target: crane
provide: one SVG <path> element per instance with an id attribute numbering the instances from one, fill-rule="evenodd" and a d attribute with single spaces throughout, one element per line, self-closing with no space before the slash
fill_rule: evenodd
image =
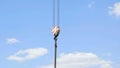
<path id="1" fill-rule="evenodd" d="M 53 0 L 53 20 L 52 33 L 54 37 L 55 44 L 54 45 L 54 68 L 56 68 L 56 63 L 57 49 L 57 37 L 59 36 L 60 30 L 60 25 L 59 27 L 60 19 L 60 11 L 59 13 L 60 9 L 59 11 L 60 6 L 60 2 L 61 1 L 57 0 L 57 11 L 56 8 L 56 0 Z M 56 10 L 57 12 L 57 18 L 56 15 Z M 56 21 L 56 17 L 57 19 L 57 24 Z"/>

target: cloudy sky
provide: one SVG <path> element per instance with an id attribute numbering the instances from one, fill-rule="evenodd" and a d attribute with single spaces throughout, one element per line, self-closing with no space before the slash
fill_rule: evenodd
<path id="1" fill-rule="evenodd" d="M 58 41 L 57 65 L 58 68 L 120 68 L 120 53 L 119 55 L 120 49 L 120 0 L 67 0 L 59 0 L 61 1 L 60 12 L 60 24 L 61 32 Z M 0 68 L 53 68 L 54 50 L 54 42 L 51 30 L 52 26 L 52 0 L 0 0 Z"/>

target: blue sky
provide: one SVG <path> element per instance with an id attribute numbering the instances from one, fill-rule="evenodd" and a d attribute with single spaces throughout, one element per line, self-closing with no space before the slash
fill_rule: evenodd
<path id="1" fill-rule="evenodd" d="M 61 31 L 58 42 L 58 56 L 57 60 L 58 64 L 58 68 L 70 68 L 120 68 L 120 53 L 119 55 L 120 49 L 120 0 L 68 0 L 60 0 L 60 25 Z M 52 68 L 53 64 L 54 52 L 54 42 L 51 30 L 52 28 L 52 0 L 0 0 L 0 67 L 3 68 Z"/>

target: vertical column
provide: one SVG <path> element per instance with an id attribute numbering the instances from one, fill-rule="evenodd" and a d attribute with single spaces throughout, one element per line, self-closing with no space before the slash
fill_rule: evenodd
<path id="1" fill-rule="evenodd" d="M 56 68 L 56 63 L 57 51 L 57 38 L 53 39 L 55 40 L 54 52 L 54 68 Z"/>

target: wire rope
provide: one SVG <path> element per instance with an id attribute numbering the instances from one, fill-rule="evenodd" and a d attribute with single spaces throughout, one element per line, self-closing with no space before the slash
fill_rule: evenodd
<path id="1" fill-rule="evenodd" d="M 60 0 L 57 0 L 57 7 L 56 7 L 56 0 L 53 0 L 53 28 L 54 26 L 59 26 L 60 23 Z M 57 10 L 56 9 L 57 8 Z M 58 11 L 56 12 L 56 11 Z M 56 15 L 58 15 L 56 16 Z M 57 22 L 57 23 L 56 23 Z"/>
<path id="2" fill-rule="evenodd" d="M 60 22 L 60 0 L 57 0 L 57 26 L 59 26 Z"/>
<path id="3" fill-rule="evenodd" d="M 53 28 L 55 25 L 55 0 L 53 0 Z"/>

